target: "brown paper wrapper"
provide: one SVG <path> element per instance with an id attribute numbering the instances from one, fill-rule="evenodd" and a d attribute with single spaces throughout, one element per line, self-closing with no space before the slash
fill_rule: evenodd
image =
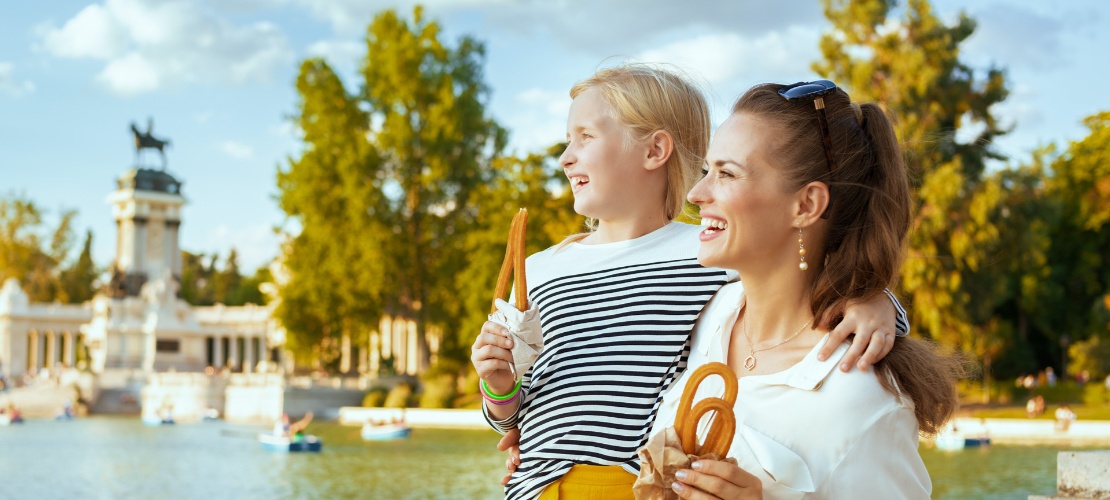
<path id="1" fill-rule="evenodd" d="M 633 493 L 638 500 L 674 500 L 680 497 L 670 486 L 675 480 L 674 473 L 681 469 L 689 469 L 691 464 L 695 461 L 704 459 L 722 461 L 738 464 L 735 458 L 721 458 L 714 454 L 709 454 L 701 456 L 684 454 L 678 435 L 675 427 L 670 427 L 652 437 L 645 446 L 638 451 L 641 462 L 640 473 L 633 486 Z"/>

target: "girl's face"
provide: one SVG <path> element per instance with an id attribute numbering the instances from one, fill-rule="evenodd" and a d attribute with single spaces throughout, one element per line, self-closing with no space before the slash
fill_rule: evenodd
<path id="1" fill-rule="evenodd" d="M 615 117 L 615 113 L 595 89 L 589 89 L 575 97 L 570 109 L 567 127 L 567 147 L 558 160 L 568 178 L 575 199 L 574 208 L 577 213 L 597 220 L 615 220 L 628 217 L 646 196 L 654 196 L 652 184 L 648 183 L 649 171 L 643 167 L 647 158 L 647 147 L 636 143 L 628 137 L 626 128 Z"/>
<path id="2" fill-rule="evenodd" d="M 738 270 L 741 263 L 747 268 L 760 269 L 780 265 L 779 260 L 788 260 L 797 268 L 797 232 L 794 228 L 794 194 L 788 191 L 771 157 L 777 130 L 764 120 L 747 113 L 731 115 L 718 129 L 711 142 L 707 157 L 707 173 L 689 193 L 688 200 L 700 207 L 704 229 L 700 235 L 701 245 L 698 256 L 701 265 Z"/>

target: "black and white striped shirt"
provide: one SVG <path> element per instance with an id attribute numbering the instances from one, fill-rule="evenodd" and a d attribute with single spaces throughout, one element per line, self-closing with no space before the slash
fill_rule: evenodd
<path id="1" fill-rule="evenodd" d="M 521 428 L 520 464 L 506 488 L 507 498 L 534 498 L 576 464 L 619 465 L 634 475 L 640 470 L 636 450 L 644 443 L 663 390 L 680 374 L 688 356 L 690 332 L 703 306 L 727 280 L 727 272 L 703 267 L 696 260 L 699 227 L 672 222 L 657 231 L 633 240 L 597 245 L 572 244 L 533 255 L 527 261 L 530 303 L 538 307 L 545 344 L 542 353 L 522 381 L 523 401 L 516 415 L 492 425 L 503 431 L 515 426 Z"/>

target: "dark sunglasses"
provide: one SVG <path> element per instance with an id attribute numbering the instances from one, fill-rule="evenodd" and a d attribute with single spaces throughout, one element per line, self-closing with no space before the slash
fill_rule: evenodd
<path id="1" fill-rule="evenodd" d="M 827 121 L 823 96 L 835 91 L 838 86 L 829 80 L 818 80 L 810 82 L 800 82 L 784 87 L 778 91 L 779 95 L 791 102 L 810 100 L 814 103 L 821 132 L 824 151 L 830 173 L 835 172 L 836 164 L 832 155 L 832 143 Z M 829 211 L 828 207 L 821 217 L 828 218 Z"/>

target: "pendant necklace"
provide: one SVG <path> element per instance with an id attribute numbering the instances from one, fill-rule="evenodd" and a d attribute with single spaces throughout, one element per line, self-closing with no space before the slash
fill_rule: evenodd
<path id="1" fill-rule="evenodd" d="M 788 338 L 778 343 L 771 346 L 758 349 L 755 349 L 750 336 L 750 333 L 747 328 L 747 322 L 745 316 L 743 325 L 744 329 L 744 334 L 750 353 L 743 361 L 743 367 L 748 371 L 753 371 L 757 364 L 756 353 L 776 348 L 793 340 L 801 334 L 809 325 L 812 319 L 808 321 L 794 334 Z"/>

